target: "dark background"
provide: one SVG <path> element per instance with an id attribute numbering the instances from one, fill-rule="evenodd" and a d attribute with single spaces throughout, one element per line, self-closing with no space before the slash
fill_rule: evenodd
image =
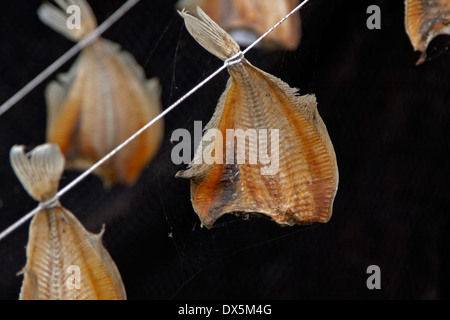
<path id="1" fill-rule="evenodd" d="M 246 56 L 256 66 L 279 77 L 305 94 L 316 93 L 320 113 L 327 126 L 337 154 L 340 180 L 332 218 L 328 223 L 308 226 L 281 227 L 266 218 L 225 216 L 210 230 L 200 228 L 199 221 L 190 203 L 189 181 L 175 178 L 176 172 L 187 167 L 174 165 L 170 159 L 172 130 L 185 127 L 192 132 L 195 120 L 209 121 L 228 76 L 225 70 L 166 117 L 166 134 L 163 147 L 133 188 L 117 187 L 105 192 L 98 177 L 90 176 L 61 198 L 61 203 L 78 217 L 88 230 L 98 232 L 105 223 L 104 243 L 120 270 L 129 299 L 445 299 L 450 295 L 449 170 L 449 134 L 450 72 L 449 37 L 439 36 L 429 46 L 429 58 L 422 66 L 414 66 L 419 54 L 414 52 L 404 29 L 404 3 L 398 0 L 351 1 L 311 0 L 302 11 L 303 38 L 296 52 L 252 50 Z M 105 33 L 104 37 L 120 44 L 143 66 L 148 77 L 158 76 L 163 86 L 163 106 L 167 107 L 220 66 L 221 62 L 203 49 L 188 34 L 174 8 L 174 1 L 161 0 L 147 1 L 143 0 Z M 41 1 L 9 0 L 4 2 L 0 15 L 0 103 L 5 101 L 74 44 L 41 23 L 37 18 L 36 10 Z M 27 195 L 12 172 L 7 155 L 14 144 L 24 144 L 31 148 L 45 142 L 46 111 L 43 90 L 55 74 L 0 117 L 0 231 L 4 229 L 36 206 L 36 202 Z M 29 222 L 0 242 L 0 299 L 17 299 L 22 280 L 16 273 L 24 266 Z M 91 1 L 91 5 L 100 23 L 125 1 Z M 374 3 L 381 8 L 381 30 L 368 30 L 366 8 Z M 368 265 L 378 265 L 381 270 L 381 290 L 369 290 L 366 286 Z M 76 177 L 80 172 L 66 171 L 61 182 L 62 187 Z M 57 71 L 66 72 L 74 59 Z"/>

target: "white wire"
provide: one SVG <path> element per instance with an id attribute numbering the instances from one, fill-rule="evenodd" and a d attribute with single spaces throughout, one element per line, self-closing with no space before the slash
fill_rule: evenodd
<path id="1" fill-rule="evenodd" d="M 128 11 L 141 0 L 129 0 L 120 7 L 99 26 L 87 36 L 81 40 L 39 74 L 0 106 L 0 116 L 21 100 L 30 92 L 46 79 L 82 49 L 93 42 L 110 27 Z"/>
<path id="2" fill-rule="evenodd" d="M 253 47 L 260 41 L 294 13 L 302 8 L 310 0 L 304 0 L 281 20 L 244 50 L 239 52 L 225 61 L 223 65 L 189 91 L 143 127 L 123 142 L 92 166 L 81 174 L 57 193 L 54 197 L 45 202 L 48 203 L 52 203 L 58 200 L 63 195 L 84 179 L 90 174 L 112 157 L 124 147 L 152 125 L 174 109 L 176 107 L 227 67 L 237 63 L 243 59 L 245 53 Z M 0 234 L 0 241 L 24 223 L 40 210 L 43 207 L 41 203 L 38 207 L 28 213 L 16 222 L 2 232 Z"/>

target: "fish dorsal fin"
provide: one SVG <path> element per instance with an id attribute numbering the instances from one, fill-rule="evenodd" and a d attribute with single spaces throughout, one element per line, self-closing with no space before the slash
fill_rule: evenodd
<path id="1" fill-rule="evenodd" d="M 97 21 L 88 3 L 84 0 L 55 0 L 59 7 L 59 8 L 49 3 L 43 3 L 38 9 L 37 13 L 41 21 L 56 31 L 62 34 L 73 41 L 78 41 L 94 30 L 97 26 Z M 69 23 L 70 13 L 67 13 L 69 9 L 73 9 L 79 8 L 79 28 L 68 28 Z M 76 7 L 69 8 L 74 5 Z"/>
<path id="2" fill-rule="evenodd" d="M 120 45 L 114 42 L 110 41 L 106 39 L 103 39 L 103 42 L 106 43 L 111 50 L 116 53 L 129 68 L 140 81 L 145 81 L 146 77 L 144 70 L 138 63 L 134 57 L 131 53 L 127 51 L 122 49 Z"/>
<path id="3" fill-rule="evenodd" d="M 103 43 L 105 43 L 111 51 L 117 54 L 126 65 L 140 81 L 144 82 L 145 87 L 149 96 L 153 101 L 156 104 L 160 105 L 160 97 L 162 89 L 158 78 L 154 77 L 148 80 L 147 80 L 145 72 L 143 67 L 137 62 L 135 58 L 131 53 L 127 51 L 122 49 L 120 45 L 116 43 L 106 39 L 102 39 Z"/>
<path id="4" fill-rule="evenodd" d="M 116 286 L 120 296 L 124 299 L 126 299 L 126 293 L 124 285 L 119 271 L 111 256 L 108 252 L 103 245 L 102 238 L 105 231 L 105 225 L 103 225 L 101 230 L 98 234 L 92 233 L 86 230 L 85 231 L 85 235 L 87 239 L 91 245 L 97 253 L 101 260 L 103 265 L 109 273 L 113 281 Z"/>
<path id="5" fill-rule="evenodd" d="M 186 27 L 189 32 L 198 43 L 207 50 L 222 60 L 225 60 L 234 56 L 240 52 L 240 47 L 232 37 L 215 22 L 199 7 L 197 7 L 197 13 L 200 18 L 199 19 L 189 14 L 184 10 L 177 12 L 184 18 Z"/>
<path id="6" fill-rule="evenodd" d="M 291 87 L 286 83 L 280 79 L 262 70 L 258 69 L 258 72 L 264 75 L 267 79 L 271 79 L 286 95 L 301 111 L 305 118 L 316 126 L 317 120 L 320 116 L 318 114 L 317 105 L 317 101 L 314 94 L 299 95 L 299 88 Z"/>
<path id="7" fill-rule="evenodd" d="M 64 169 L 64 164 L 65 160 L 58 146 L 54 144 L 44 144 L 34 148 L 30 153 L 25 153 L 25 147 L 16 145 L 11 148 L 10 155 L 10 162 L 15 173 L 25 189 L 35 200 L 42 202 L 51 199 L 56 193 L 58 189 L 60 179 Z"/>

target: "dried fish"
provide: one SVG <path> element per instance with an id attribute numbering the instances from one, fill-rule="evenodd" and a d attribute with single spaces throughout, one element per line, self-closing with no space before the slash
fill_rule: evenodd
<path id="1" fill-rule="evenodd" d="M 212 135 L 205 133 L 192 161 L 187 170 L 178 172 L 176 176 L 191 179 L 191 199 L 193 206 L 203 225 L 210 228 L 218 218 L 227 213 L 257 213 L 265 215 L 282 225 L 307 224 L 315 222 L 327 222 L 331 216 L 333 203 L 338 183 L 338 171 L 334 149 L 326 128 L 318 112 L 315 95 L 297 96 L 297 89 L 292 88 L 281 80 L 257 68 L 244 58 L 239 56 L 240 49 L 237 43 L 198 7 L 197 12 L 199 19 L 185 12 L 180 12 L 191 35 L 207 50 L 224 61 L 233 57 L 233 62 L 228 64 L 229 79 L 226 88 L 219 101 L 213 117 L 204 130 L 214 129 Z M 258 142 L 258 148 L 267 143 L 266 151 L 278 156 L 273 158 L 278 170 L 264 173 L 267 163 L 262 156 L 252 165 L 250 158 L 257 150 L 249 143 L 245 143 L 245 153 L 249 155 L 249 161 L 243 163 L 227 161 L 239 158 L 239 152 L 232 139 L 233 144 L 225 143 L 219 144 L 228 133 L 238 131 L 245 132 L 252 130 L 273 130 L 279 134 L 279 141 L 266 139 Z M 205 152 L 214 158 L 213 162 L 204 161 Z"/>
<path id="2" fill-rule="evenodd" d="M 197 6 L 201 7 L 204 12 L 208 15 L 234 38 L 237 43 L 243 46 L 247 46 L 272 27 L 299 4 L 298 0 L 207 0 L 180 0 L 176 6 L 180 10 L 184 8 L 195 15 L 195 10 Z M 263 46 L 269 49 L 281 49 L 296 50 L 299 45 L 301 38 L 301 26 L 300 13 L 297 12 L 271 33 L 261 42 Z"/>
<path id="3" fill-rule="evenodd" d="M 64 167 L 64 157 L 56 144 L 45 144 L 37 147 L 28 154 L 24 153 L 24 146 L 14 146 L 10 152 L 10 158 L 11 164 L 18 178 L 26 190 L 32 197 L 40 202 L 42 207 L 35 215 L 30 225 L 27 249 L 27 263 L 22 271 L 24 278 L 20 295 L 20 300 L 107 300 L 126 299 L 126 293 L 118 270 L 111 257 L 102 244 L 103 229 L 98 235 L 88 232 L 72 213 L 60 205 L 58 201 L 47 203 L 55 196 Z"/>
<path id="4" fill-rule="evenodd" d="M 416 64 L 418 65 L 424 62 L 426 58 L 426 51 L 429 44 L 436 36 L 443 34 L 450 34 L 450 0 L 405 0 L 405 28 L 415 51 L 420 51 L 421 55 Z"/>
<path id="5" fill-rule="evenodd" d="M 58 144 L 66 158 L 66 168 L 87 169 L 99 160 L 160 113 L 162 108 L 160 99 L 161 87 L 157 78 L 146 80 L 144 72 L 130 53 L 121 50 L 119 45 L 100 37 L 93 43 L 83 49 L 80 55 L 68 73 L 58 75 L 58 79 L 48 85 L 45 93 L 47 104 L 47 142 Z M 163 139 L 164 123 L 159 119 L 154 125 L 144 132 L 94 172 L 103 179 L 105 186 L 116 184 L 133 185 L 144 168 L 158 151 Z M 44 3 L 37 12 L 41 20 L 55 30 L 76 42 L 94 30 L 97 25 L 96 18 L 85 0 L 66 0 L 57 2 L 62 10 L 48 3 Z M 69 5 L 77 5 L 80 9 L 80 28 L 68 29 L 66 11 Z"/>

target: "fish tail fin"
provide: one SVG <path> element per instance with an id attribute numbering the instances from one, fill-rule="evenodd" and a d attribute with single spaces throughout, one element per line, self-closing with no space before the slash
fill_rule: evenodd
<path id="1" fill-rule="evenodd" d="M 211 53 L 223 60 L 225 60 L 232 57 L 240 52 L 240 48 L 236 41 L 204 12 L 200 7 L 197 7 L 197 13 L 199 18 L 194 17 L 184 10 L 178 12 L 184 19 L 186 27 L 189 32 L 199 44 Z"/>
<path id="2" fill-rule="evenodd" d="M 80 40 L 94 30 L 97 26 L 97 21 L 88 3 L 84 0 L 55 0 L 59 7 L 59 8 L 47 2 L 42 4 L 38 9 L 37 13 L 41 21 L 56 31 L 62 34 L 68 38 L 74 41 Z"/>
<path id="3" fill-rule="evenodd" d="M 25 190 L 37 201 L 42 202 L 51 199 L 57 192 L 61 176 L 64 170 L 65 160 L 57 144 L 44 144 L 34 148 L 30 153 L 25 153 L 25 147 L 21 145 L 16 145 L 11 148 L 10 153 L 10 159 L 11 165 L 16 175 L 22 184 Z"/>

